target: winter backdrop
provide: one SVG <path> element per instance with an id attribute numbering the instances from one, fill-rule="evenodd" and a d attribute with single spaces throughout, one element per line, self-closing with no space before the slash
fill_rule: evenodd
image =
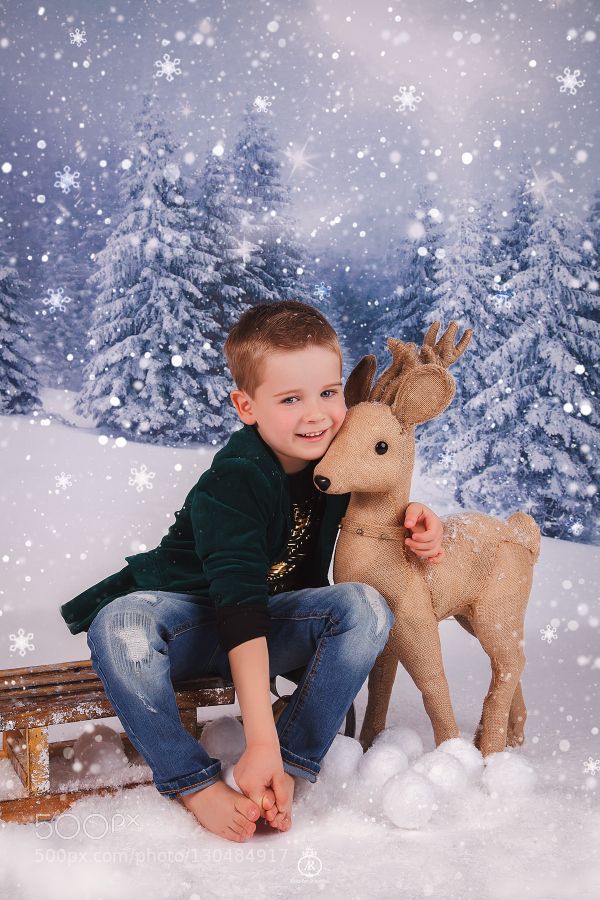
<path id="1" fill-rule="evenodd" d="M 0 417 L 3 487 L 0 665 L 4 667 L 86 658 L 85 640 L 69 636 L 57 606 L 124 564 L 122 558 L 157 544 L 187 492 L 239 422 L 227 395 L 233 387 L 221 350 L 228 328 L 247 307 L 289 297 L 320 307 L 338 331 L 345 356 L 344 377 L 365 353 L 375 352 L 383 369 L 388 335 L 418 342 L 435 319 L 475 328 L 475 339 L 453 371 L 457 394 L 448 412 L 418 430 L 418 468 L 413 494 L 443 512 L 462 507 L 505 516 L 519 507 L 533 514 L 545 538 L 531 605 L 530 694 L 537 695 L 539 772 L 546 784 L 567 780 L 568 801 L 557 792 L 549 820 L 567 822 L 564 803 L 572 802 L 575 822 L 598 796 L 598 602 L 593 573 L 598 561 L 598 390 L 600 207 L 598 152 L 598 5 L 592 0 L 424 0 L 410 2 L 132 0 L 0 3 Z M 445 650 L 465 688 L 465 728 L 472 731 L 487 684 L 485 661 L 446 628 Z M 493 874 L 468 883 L 473 896 L 505 896 Z M 397 679 L 392 721 L 402 724 L 411 684 Z M 431 896 L 417 869 L 403 896 Z M 411 722 L 426 741 L 432 741 L 417 698 Z M 547 885 L 522 896 L 570 896 Z M 576 843 L 563 841 L 563 858 L 573 862 Z M 466 895 L 460 879 L 443 896 Z M 586 896 L 586 868 L 582 868 L 578 896 Z M 471 683 L 470 665 L 481 665 L 480 680 Z M 569 650 L 554 654 L 559 635 Z M 529 805 L 531 823 L 544 814 Z"/>

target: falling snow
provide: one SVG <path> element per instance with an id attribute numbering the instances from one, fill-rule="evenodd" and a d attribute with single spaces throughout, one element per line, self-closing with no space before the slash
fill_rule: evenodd
<path id="1" fill-rule="evenodd" d="M 132 477 L 130 477 L 128 482 L 130 486 L 135 486 L 137 491 L 141 492 L 145 489 L 152 489 L 153 487 L 152 481 L 155 477 L 155 472 L 148 472 L 146 465 L 142 464 L 139 469 L 134 467 L 131 468 Z"/>
<path id="2" fill-rule="evenodd" d="M 86 31 L 77 28 L 72 32 L 70 32 L 70 43 L 78 46 L 78 47 L 87 42 Z"/>
<path id="3" fill-rule="evenodd" d="M 57 489 L 65 490 L 72 485 L 71 478 L 71 474 L 67 474 L 63 471 L 58 475 L 54 476 L 56 484 Z"/>
<path id="4" fill-rule="evenodd" d="M 397 105 L 397 111 L 403 112 L 407 110 L 412 111 L 416 111 L 416 105 L 422 101 L 422 96 L 415 94 L 416 89 L 414 85 L 410 85 L 408 88 L 405 86 L 401 86 L 398 93 L 393 98 Z"/>
<path id="5" fill-rule="evenodd" d="M 55 187 L 60 187 L 60 188 L 64 194 L 69 194 L 71 189 L 72 188 L 80 188 L 79 180 L 80 174 L 78 171 L 71 172 L 69 165 L 65 165 L 63 171 L 56 171 L 54 176 L 58 179 L 54 184 Z"/>
<path id="6" fill-rule="evenodd" d="M 553 625 L 548 625 L 544 628 L 540 629 L 540 633 L 543 641 L 545 641 L 549 644 L 558 637 L 556 629 Z"/>
<path id="7" fill-rule="evenodd" d="M 48 306 L 49 312 L 53 313 L 57 310 L 63 312 L 66 310 L 66 304 L 73 302 L 70 297 L 64 296 L 64 289 L 61 286 L 57 289 L 48 288 L 49 297 L 42 300 L 44 305 Z"/>
<path id="8" fill-rule="evenodd" d="M 156 77 L 161 78 L 164 76 L 167 82 L 172 82 L 174 79 L 174 75 L 181 75 L 181 69 L 179 67 L 181 60 L 177 58 L 172 59 L 171 61 L 170 54 L 165 53 L 162 59 L 155 62 L 155 67 L 157 68 Z"/>
<path id="9" fill-rule="evenodd" d="M 253 100 L 253 107 L 257 112 L 264 113 L 268 111 L 272 104 L 270 100 L 266 97 L 258 96 Z"/>
<path id="10" fill-rule="evenodd" d="M 11 651 L 17 651 L 21 656 L 25 656 L 27 652 L 35 651 L 35 646 L 31 642 L 35 636 L 32 632 L 26 633 L 23 628 L 19 628 L 16 634 L 13 633 L 9 634 L 9 640 L 13 642 L 10 647 Z"/>
<path id="11" fill-rule="evenodd" d="M 556 76 L 556 80 L 562 83 L 560 89 L 560 93 L 568 91 L 573 95 L 577 93 L 577 89 L 585 84 L 585 79 L 579 80 L 581 73 L 579 69 L 575 69 L 571 74 L 570 67 L 565 67 L 563 71 L 563 75 Z"/>

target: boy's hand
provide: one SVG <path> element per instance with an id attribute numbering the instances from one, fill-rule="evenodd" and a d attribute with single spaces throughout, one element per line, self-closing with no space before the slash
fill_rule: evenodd
<path id="1" fill-rule="evenodd" d="M 414 553 L 417 557 L 426 559 L 430 563 L 439 563 L 446 552 L 442 548 L 443 524 L 437 515 L 427 507 L 420 503 L 409 503 L 405 513 L 404 527 L 410 529 L 411 536 L 405 538 L 405 543 L 409 550 Z"/>
<path id="2" fill-rule="evenodd" d="M 233 770 L 234 779 L 242 792 L 256 803 L 263 812 L 276 807 L 276 811 L 286 807 L 288 798 L 284 796 L 285 790 L 283 780 L 284 770 L 278 741 L 274 742 L 256 743 L 248 745 Z M 274 804 L 270 796 L 273 791 L 275 798 Z"/>

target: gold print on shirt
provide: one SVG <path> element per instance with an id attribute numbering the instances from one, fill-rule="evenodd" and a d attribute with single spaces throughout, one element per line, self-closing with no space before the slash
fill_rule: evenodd
<path id="1" fill-rule="evenodd" d="M 306 557 L 311 537 L 311 528 L 313 524 L 314 512 L 313 505 L 309 499 L 300 504 L 294 502 L 291 506 L 293 525 L 285 551 L 285 558 L 271 566 L 267 574 L 267 581 L 272 593 L 298 566 Z"/>

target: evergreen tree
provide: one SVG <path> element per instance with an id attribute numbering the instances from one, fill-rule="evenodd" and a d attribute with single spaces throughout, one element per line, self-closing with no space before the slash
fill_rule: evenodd
<path id="1" fill-rule="evenodd" d="M 145 95 L 142 113 L 136 124 L 131 167 L 123 174 L 119 192 L 124 214 L 104 248 L 97 256 L 98 269 L 90 279 L 99 292 L 92 322 L 93 356 L 86 370 L 86 380 L 75 411 L 92 416 L 96 423 L 147 440 L 184 444 L 192 440 L 206 443 L 222 439 L 224 386 L 212 379 L 211 362 L 219 356 L 215 346 L 221 331 L 206 302 L 205 286 L 215 281 L 215 259 L 207 249 L 208 239 L 194 232 L 195 212 L 184 196 L 184 185 L 175 157 L 177 148 L 150 96 Z"/>
<path id="2" fill-rule="evenodd" d="M 509 329 L 509 323 L 512 313 L 499 304 L 494 292 L 497 263 L 490 238 L 490 225 L 474 202 L 464 201 L 457 205 L 455 214 L 447 229 L 445 245 L 434 273 L 436 285 L 432 292 L 429 308 L 423 310 L 423 324 L 419 344 L 428 325 L 439 320 L 445 329 L 450 320 L 458 321 L 460 332 L 471 326 L 475 331 L 467 353 L 460 357 L 453 369 L 456 385 L 456 392 L 450 408 L 441 416 L 425 424 L 419 431 L 418 451 L 431 467 L 441 464 L 443 468 L 448 468 L 458 438 L 469 426 L 466 403 L 486 385 L 487 372 L 484 362 L 504 339 Z"/>
<path id="3" fill-rule="evenodd" d="M 409 238 L 403 241 L 398 256 L 400 264 L 396 278 L 396 286 L 381 304 L 383 308 L 375 334 L 377 350 L 387 354 L 387 337 L 393 336 L 405 341 L 419 343 L 423 336 L 426 315 L 433 303 L 433 294 L 436 287 L 435 273 L 439 265 L 439 256 L 443 242 L 443 230 L 440 217 L 435 211 L 435 205 L 427 188 L 421 186 L 409 229 Z"/>
<path id="4" fill-rule="evenodd" d="M 259 112 L 248 105 L 245 110 L 243 124 L 232 155 L 236 192 L 245 207 L 240 223 L 242 245 L 249 241 L 251 249 L 258 246 L 263 265 L 258 282 L 252 290 L 246 292 L 252 304 L 272 300 L 295 299 L 304 302 L 311 302 L 310 282 L 312 274 L 307 265 L 307 255 L 299 240 L 292 221 L 287 212 L 289 204 L 289 190 L 282 180 L 277 146 L 266 119 L 270 112 Z"/>
<path id="5" fill-rule="evenodd" d="M 26 414 L 42 406 L 38 393 L 38 384 L 35 371 L 30 361 L 31 351 L 31 333 L 27 330 L 25 317 L 21 313 L 19 308 L 26 288 L 25 284 L 20 280 L 14 268 L 0 261 L 0 414 Z"/>
<path id="6" fill-rule="evenodd" d="M 457 485 L 456 497 L 462 505 L 480 507 L 491 513 L 524 508 L 536 518 L 544 534 L 571 539 L 580 538 L 591 540 L 598 537 L 598 497 L 596 485 L 599 473 L 598 409 L 595 405 L 598 393 L 597 349 L 600 343 L 597 290 L 591 270 L 585 264 L 581 248 L 583 228 L 572 216 L 544 207 L 537 211 L 527 242 L 519 257 L 519 269 L 508 282 L 517 297 L 523 323 L 485 360 L 490 384 L 466 404 L 480 419 L 460 437 L 453 463 Z"/>

